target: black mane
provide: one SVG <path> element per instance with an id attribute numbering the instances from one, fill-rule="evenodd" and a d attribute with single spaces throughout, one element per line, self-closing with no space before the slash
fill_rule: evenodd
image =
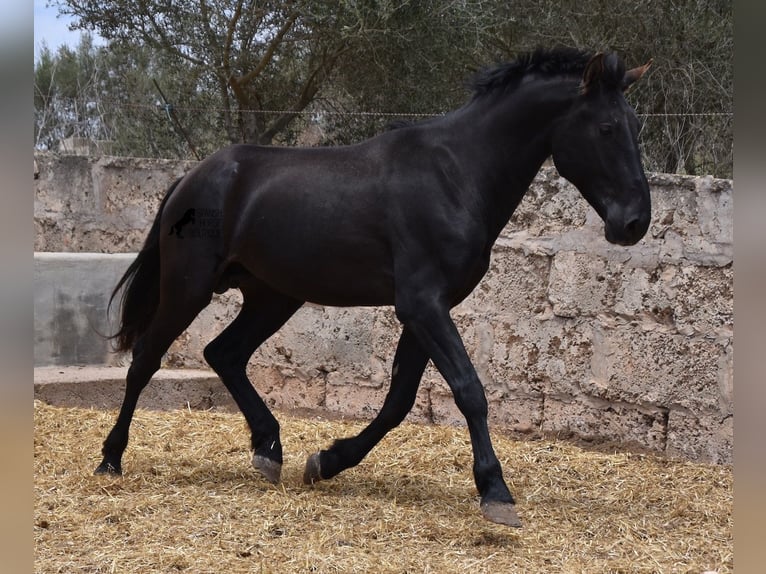
<path id="1" fill-rule="evenodd" d="M 498 91 L 503 91 L 514 88 L 526 74 L 536 74 L 546 76 L 555 76 L 562 75 L 569 76 L 576 75 L 581 76 L 593 54 L 588 52 L 569 48 L 558 48 L 550 50 L 540 49 L 519 55 L 515 60 L 481 70 L 473 76 L 468 85 L 476 98 Z M 624 74 L 624 67 L 615 54 L 609 54 L 604 60 L 606 75 L 610 84 L 619 86 Z"/>

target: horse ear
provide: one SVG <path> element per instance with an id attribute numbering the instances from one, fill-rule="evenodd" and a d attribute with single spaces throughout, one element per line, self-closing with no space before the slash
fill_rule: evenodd
<path id="1" fill-rule="evenodd" d="M 629 87 L 637 81 L 643 76 L 653 63 L 653 59 L 650 59 L 647 63 L 642 66 L 637 67 L 626 71 L 622 83 L 622 87 L 623 91 L 627 91 Z"/>
<path id="2" fill-rule="evenodd" d="M 604 53 L 599 52 L 592 56 L 585 68 L 581 86 L 581 91 L 583 94 L 587 93 L 592 89 L 596 87 L 603 72 L 604 68 Z"/>

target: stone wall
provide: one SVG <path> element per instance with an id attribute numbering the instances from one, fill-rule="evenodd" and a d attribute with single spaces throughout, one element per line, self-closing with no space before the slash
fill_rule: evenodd
<path id="1" fill-rule="evenodd" d="M 733 328 L 732 181 L 652 173 L 653 223 L 647 236 L 635 247 L 618 247 L 604 241 L 602 222 L 574 188 L 548 166 L 542 170 L 495 246 L 490 271 L 472 295 L 452 312 L 486 389 L 494 427 L 527 433 L 546 433 L 602 442 L 606 441 L 692 459 L 729 463 L 732 459 L 733 425 Z M 270 404 L 284 408 L 320 409 L 347 416 L 370 417 L 376 413 L 386 392 L 394 348 L 400 329 L 391 308 L 339 309 L 307 305 L 252 357 L 249 368 L 252 381 Z M 140 247 L 166 187 L 193 164 L 167 161 L 39 155 L 35 205 L 36 251 L 135 252 Z M 216 298 L 166 354 L 166 364 L 175 367 L 203 367 L 202 348 L 237 314 L 238 292 L 229 292 Z M 464 424 L 446 385 L 432 366 L 428 368 L 410 419 L 449 424 Z"/>

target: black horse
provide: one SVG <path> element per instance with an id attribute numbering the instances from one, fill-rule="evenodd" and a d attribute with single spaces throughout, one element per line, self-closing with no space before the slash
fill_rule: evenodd
<path id="1" fill-rule="evenodd" d="M 521 525 L 490 440 L 485 393 L 449 312 L 475 288 L 488 269 L 492 246 L 544 161 L 551 155 L 561 175 L 573 183 L 604 221 L 606 240 L 621 245 L 633 245 L 645 235 L 650 222 L 650 195 L 637 144 L 638 120 L 623 94 L 645 72 L 649 64 L 627 71 L 617 56 L 567 50 L 537 51 L 478 74 L 473 81 L 473 96 L 463 107 L 437 118 L 387 131 L 360 144 L 343 147 L 300 149 L 235 145 L 213 153 L 172 186 L 163 200 L 144 246 L 115 289 L 112 298 L 123 288 L 121 324 L 115 336 L 119 350 L 133 350 L 124 399 L 116 424 L 104 442 L 98 473 L 121 473 L 121 458 L 128 442 L 128 430 L 140 394 L 160 365 L 162 355 L 216 293 L 238 287 L 244 300 L 237 318 L 205 348 L 204 355 L 232 395 L 250 425 L 254 465 L 271 483 L 279 481 L 283 459 L 279 424 L 246 376 L 246 365 L 253 352 L 307 301 L 330 306 L 393 306 L 403 328 L 393 362 L 390 389 L 379 414 L 358 436 L 341 440 L 308 458 L 303 481 L 327 479 L 358 463 L 411 410 L 426 363 L 431 359 L 447 382 L 468 425 L 474 457 L 474 475 L 484 517 L 499 524 Z M 219 215 L 205 224 L 216 232 L 180 240 L 168 231 L 190 209 Z"/>

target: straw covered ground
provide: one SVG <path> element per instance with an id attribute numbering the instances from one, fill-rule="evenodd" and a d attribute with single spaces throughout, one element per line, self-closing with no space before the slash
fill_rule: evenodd
<path id="1" fill-rule="evenodd" d="M 466 429 L 406 424 L 392 432 L 361 465 L 331 480 L 306 488 L 301 480 L 305 458 L 335 438 L 355 434 L 365 423 L 321 420 L 280 414 L 285 458 L 282 484 L 274 486 L 259 478 L 250 466 L 249 436 L 241 414 L 194 411 L 138 411 L 132 427 L 131 442 L 123 460 L 124 478 L 93 476 L 103 438 L 114 421 L 115 412 L 54 407 L 35 402 L 34 467 L 35 506 L 34 510 L 35 572 L 206 573 L 265 572 L 486 572 L 490 573 L 619 572 L 733 572 L 732 468 L 676 462 L 641 454 L 592 452 L 567 443 L 544 441 L 515 441 L 497 434 L 493 438 L 525 527 L 519 530 L 495 525 L 481 518 L 471 474 L 472 458 Z"/>

